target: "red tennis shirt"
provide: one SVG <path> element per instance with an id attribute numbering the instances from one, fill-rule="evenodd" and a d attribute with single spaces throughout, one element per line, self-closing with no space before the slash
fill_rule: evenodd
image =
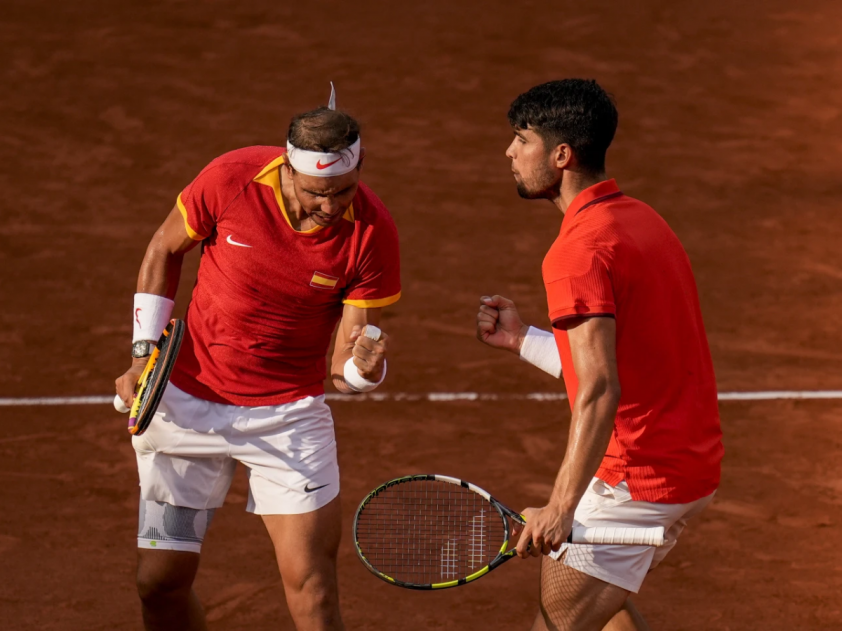
<path id="1" fill-rule="evenodd" d="M 187 334 L 170 380 L 179 388 L 198 398 L 220 403 L 249 406 L 280 404 L 323 393 L 327 355 L 333 331 L 346 303 L 363 308 L 380 308 L 398 301 L 400 295 L 398 234 L 389 212 L 373 192 L 362 183 L 343 219 L 333 226 L 297 232 L 291 226 L 281 194 L 279 168 L 286 158 L 284 148 L 259 146 L 232 151 L 211 162 L 180 195 L 177 202 L 190 237 L 202 241 L 202 258 L 187 315 Z"/>
<path id="2" fill-rule="evenodd" d="M 688 256 L 670 227 L 651 207 L 621 193 L 612 179 L 583 190 L 567 209 L 559 235 L 543 261 L 543 275 L 550 313 L 571 407 L 576 399 L 578 385 L 564 322 L 566 318 L 603 315 L 616 318 L 616 347 L 621 396 L 611 441 L 596 476 L 612 486 L 626 480 L 634 500 L 667 503 L 687 503 L 711 494 L 719 484 L 723 450 L 714 373 L 695 282 Z"/>

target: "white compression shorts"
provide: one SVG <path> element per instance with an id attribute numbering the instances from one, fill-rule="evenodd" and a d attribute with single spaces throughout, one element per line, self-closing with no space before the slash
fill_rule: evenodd
<path id="1" fill-rule="evenodd" d="M 131 438 L 137 458 L 142 500 L 199 510 L 222 507 L 238 461 L 245 465 L 250 487 L 247 511 L 259 514 L 299 514 L 317 510 L 335 498 L 339 492 L 339 475 L 332 415 L 322 396 L 304 398 L 288 404 L 252 407 L 219 404 L 195 398 L 169 383 L 156 414 L 145 433 Z"/>

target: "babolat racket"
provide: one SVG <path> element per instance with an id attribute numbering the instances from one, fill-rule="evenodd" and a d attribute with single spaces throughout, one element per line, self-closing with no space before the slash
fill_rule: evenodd
<path id="1" fill-rule="evenodd" d="M 384 581 L 406 588 L 427 590 L 454 587 L 476 580 L 515 556 L 515 549 L 509 549 L 513 521 L 522 525 L 526 523 L 519 514 L 500 503 L 484 490 L 460 479 L 439 475 L 412 475 L 389 481 L 372 491 L 359 506 L 354 521 L 354 538 L 358 555 L 369 570 Z M 664 544 L 664 528 L 574 528 L 567 542 L 575 543 L 660 546 Z"/>
<path id="2" fill-rule="evenodd" d="M 130 417 L 128 423 L 128 432 L 133 435 L 141 435 L 148 427 L 155 414 L 175 363 L 182 341 L 186 327 L 183 320 L 172 319 L 167 326 L 148 360 L 135 388 L 135 397 L 130 412 Z"/>

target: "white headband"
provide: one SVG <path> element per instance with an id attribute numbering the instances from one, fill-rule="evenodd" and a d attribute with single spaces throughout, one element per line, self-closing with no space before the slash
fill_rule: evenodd
<path id="1" fill-rule="evenodd" d="M 287 141 L 287 153 L 290 165 L 297 171 L 306 175 L 322 177 L 329 177 L 343 175 L 350 172 L 356 168 L 359 162 L 361 143 L 360 137 L 349 147 L 338 152 L 325 153 L 306 150 L 298 148 Z M 328 109 L 335 110 L 335 88 L 331 81 L 331 93 L 328 105 Z"/>
<path id="2" fill-rule="evenodd" d="M 348 173 L 356 168 L 359 162 L 361 141 L 359 137 L 351 146 L 338 152 L 324 153 L 305 150 L 297 148 L 287 141 L 287 153 L 290 165 L 297 171 L 306 175 L 322 177 L 329 177 L 342 175 Z"/>

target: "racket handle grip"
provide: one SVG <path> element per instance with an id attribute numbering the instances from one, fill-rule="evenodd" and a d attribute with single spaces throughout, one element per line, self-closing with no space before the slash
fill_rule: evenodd
<path id="1" fill-rule="evenodd" d="M 121 413 L 127 413 L 131 410 L 127 407 L 126 407 L 123 401 L 119 395 L 115 395 L 113 403 L 116 410 Z"/>
<path id="2" fill-rule="evenodd" d="M 665 531 L 663 527 L 641 528 L 595 527 L 590 528 L 582 527 L 574 527 L 569 541 L 573 543 L 590 544 L 641 545 L 657 547 L 663 546 L 665 542 Z"/>

